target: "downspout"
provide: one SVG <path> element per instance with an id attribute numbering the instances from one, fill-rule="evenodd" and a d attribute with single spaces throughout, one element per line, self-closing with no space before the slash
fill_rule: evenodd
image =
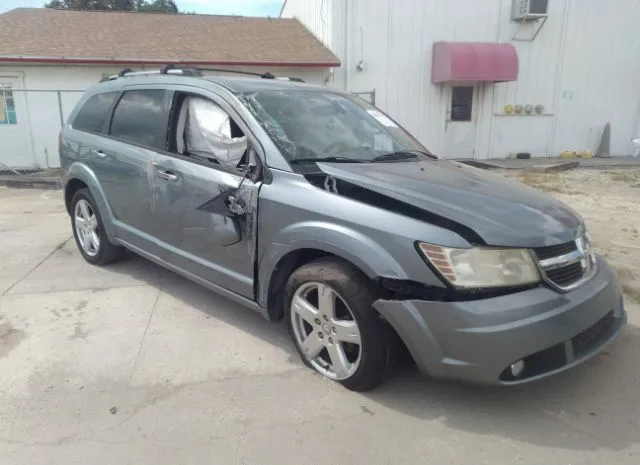
<path id="1" fill-rule="evenodd" d="M 287 4 L 287 0 L 284 0 L 280 10 L 279 17 L 281 18 L 285 8 Z"/>
<path id="2" fill-rule="evenodd" d="M 491 106 L 489 114 L 490 114 L 489 131 L 487 147 L 487 159 L 490 159 L 493 152 L 493 137 L 494 125 L 496 117 L 495 113 L 496 103 L 496 83 L 493 83 L 491 90 L 492 93 L 491 98 Z M 500 0 L 498 8 L 498 22 L 496 42 L 498 43 L 502 42 L 502 21 L 504 6 L 504 0 Z M 475 153 L 474 158 L 475 160 Z"/>
<path id="3" fill-rule="evenodd" d="M 350 34 L 352 17 L 350 5 L 350 0 L 343 0 L 345 8 L 345 21 L 344 34 L 345 32 L 344 41 L 345 45 L 344 54 L 344 90 L 350 93 L 350 73 L 351 69 L 350 64 L 351 36 Z"/>
<path id="4" fill-rule="evenodd" d="M 564 66 L 564 55 L 569 17 L 569 13 L 572 0 L 566 0 L 564 12 L 563 27 L 558 58 L 553 101 L 554 107 L 554 114 L 552 122 L 551 138 L 547 147 L 547 156 L 550 156 L 554 146 L 555 146 L 558 116 L 560 87 L 562 83 L 562 77 Z"/>

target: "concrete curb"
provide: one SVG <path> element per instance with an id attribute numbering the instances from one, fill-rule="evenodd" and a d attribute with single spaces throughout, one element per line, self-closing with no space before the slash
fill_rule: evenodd
<path id="1" fill-rule="evenodd" d="M 524 171 L 533 172 L 540 172 L 544 173 L 564 171 L 580 167 L 580 161 L 574 160 L 569 161 L 547 165 L 537 165 L 527 169 Z"/>
<path id="2" fill-rule="evenodd" d="M 12 188 L 23 188 L 46 189 L 61 189 L 61 180 L 56 177 L 39 177 L 41 178 L 30 176 L 0 176 L 0 186 L 4 186 Z"/>
<path id="3" fill-rule="evenodd" d="M 535 167 L 536 171 L 542 167 L 550 167 L 553 172 L 553 167 L 567 163 L 576 162 L 580 164 L 577 166 L 571 166 L 571 168 L 578 169 L 607 170 L 640 169 L 640 157 L 613 157 L 604 159 L 595 158 L 575 158 L 571 159 L 551 158 L 513 159 L 479 160 L 461 159 L 456 161 L 474 167 L 487 170 L 530 170 Z"/>

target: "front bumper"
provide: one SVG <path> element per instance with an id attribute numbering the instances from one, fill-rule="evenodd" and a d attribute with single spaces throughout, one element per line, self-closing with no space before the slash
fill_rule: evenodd
<path id="1" fill-rule="evenodd" d="M 561 294 L 546 287 L 542 287 L 499 297 L 465 302 L 440 302 L 416 300 L 399 301 L 377 300 L 373 306 L 392 325 L 407 347 L 421 370 L 434 377 L 449 378 L 486 384 L 516 384 L 531 381 L 568 369 L 598 353 L 617 337 L 626 320 L 620 288 L 614 275 L 604 260 L 598 258 L 598 273 L 588 283 L 568 293 Z M 525 370 L 519 377 L 512 377 L 509 368 L 510 364 L 525 359 Z"/>

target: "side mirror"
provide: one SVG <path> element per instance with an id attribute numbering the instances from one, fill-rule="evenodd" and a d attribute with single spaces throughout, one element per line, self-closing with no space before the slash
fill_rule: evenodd
<path id="1" fill-rule="evenodd" d="M 260 164 L 257 153 L 252 145 L 249 145 L 248 150 L 248 162 L 245 168 L 246 172 L 242 174 L 254 183 L 260 180 L 262 173 L 261 165 Z"/>

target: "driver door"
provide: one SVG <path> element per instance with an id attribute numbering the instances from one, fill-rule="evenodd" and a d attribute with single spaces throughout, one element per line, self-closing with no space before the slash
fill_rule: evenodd
<path id="1" fill-rule="evenodd" d="M 169 263 L 190 274 L 248 298 L 253 298 L 254 265 L 256 246 L 258 193 L 261 183 L 249 180 L 247 162 L 235 167 L 216 162 L 215 154 L 191 154 L 184 145 L 185 115 L 184 97 L 189 95 L 207 98 L 225 110 L 238 125 L 238 129 L 248 135 L 248 129 L 228 104 L 212 93 L 194 94 L 193 88 L 175 87 L 169 128 L 170 140 L 168 152 L 157 154 L 154 161 L 154 196 L 156 204 L 157 219 L 164 229 L 161 239 L 167 252 L 166 259 Z M 241 214 L 233 214 L 224 200 L 229 192 L 233 192 L 245 211 Z M 258 157 L 254 149 L 247 149 L 246 160 L 250 157 L 257 163 Z"/>

